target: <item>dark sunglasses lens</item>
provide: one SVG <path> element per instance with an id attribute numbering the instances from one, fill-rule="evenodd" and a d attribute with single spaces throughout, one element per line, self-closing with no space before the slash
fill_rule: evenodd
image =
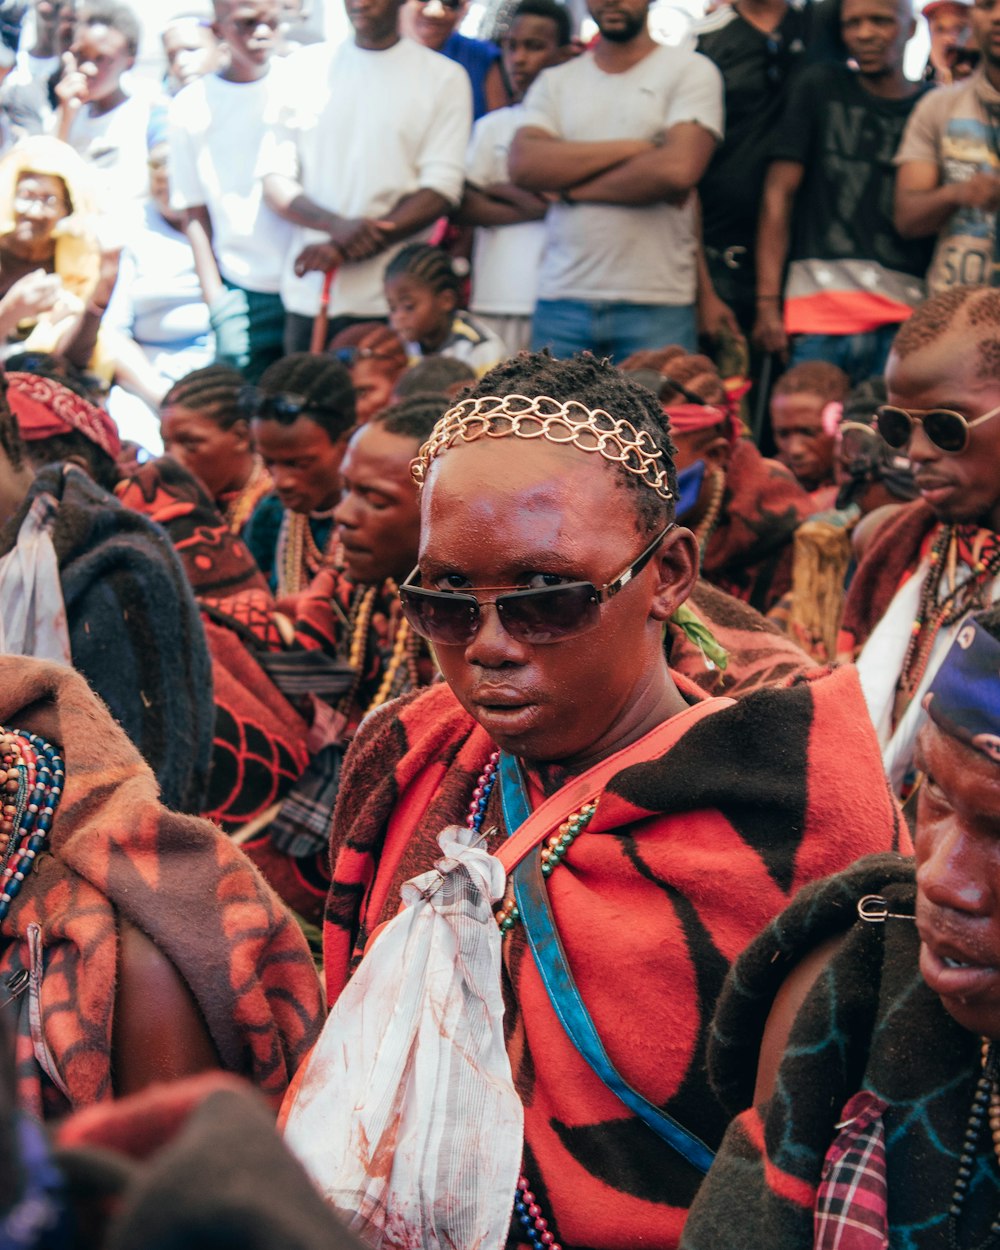
<path id="1" fill-rule="evenodd" d="M 586 631 L 598 624 L 600 606 L 593 588 L 585 583 L 505 595 L 498 598 L 496 606 L 505 629 L 518 640 L 534 644 L 553 643 Z"/>
<path id="2" fill-rule="evenodd" d="M 842 433 L 841 440 L 841 456 L 846 461 L 854 461 L 870 454 L 877 446 L 877 438 L 875 430 L 850 429 Z"/>
<path id="3" fill-rule="evenodd" d="M 444 645 L 466 645 L 475 635 L 478 623 L 479 611 L 476 601 L 470 596 L 423 591 L 419 588 L 401 587 L 399 592 L 403 614 L 416 632 L 432 642 Z"/>
<path id="4" fill-rule="evenodd" d="M 967 424 L 960 414 L 946 410 L 934 410 L 926 414 L 923 419 L 923 426 L 929 440 L 943 451 L 954 454 L 963 451 L 967 445 L 968 433 Z"/>
<path id="5" fill-rule="evenodd" d="M 332 353 L 335 358 L 346 366 L 351 367 L 357 362 L 359 355 L 359 348 L 355 346 L 346 346 L 334 350 Z"/>
<path id="6" fill-rule="evenodd" d="M 877 428 L 882 438 L 892 449 L 899 450 L 904 449 L 910 440 L 913 423 L 908 413 L 900 409 L 889 406 L 883 406 L 878 411 L 876 417 Z"/>

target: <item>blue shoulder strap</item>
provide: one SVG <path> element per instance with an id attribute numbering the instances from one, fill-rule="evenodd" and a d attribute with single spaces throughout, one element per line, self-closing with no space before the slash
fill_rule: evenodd
<path id="1" fill-rule="evenodd" d="M 512 877 L 515 899 L 533 957 L 555 1012 L 572 1043 L 601 1080 L 620 1098 L 622 1102 L 699 1172 L 707 1173 L 714 1155 L 708 1146 L 628 1084 L 611 1062 L 574 980 L 551 912 L 539 851 L 537 846 L 513 870 Z M 503 813 L 509 837 L 532 813 L 517 758 L 502 752 L 499 765 L 499 776 Z"/>

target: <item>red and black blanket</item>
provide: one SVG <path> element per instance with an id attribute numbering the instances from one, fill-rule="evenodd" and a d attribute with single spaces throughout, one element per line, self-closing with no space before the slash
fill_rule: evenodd
<path id="1" fill-rule="evenodd" d="M 710 1015 L 731 962 L 803 884 L 870 852 L 908 846 L 907 834 L 887 785 L 854 670 L 843 669 L 726 703 L 688 730 L 664 756 L 619 772 L 601 793 L 594 818 L 548 881 L 554 917 L 579 988 L 612 1060 L 630 1083 L 714 1147 L 721 1139 L 727 1116 L 707 1085 L 703 1054 Z M 623 1107 L 577 1054 L 554 1014 L 518 925 L 504 939 L 506 1031 L 515 1082 L 525 1107 L 525 1169 L 562 1246 L 630 1249 L 638 1245 L 675 1246 L 700 1177 Z M 401 883 L 430 868 L 439 855 L 436 837 L 447 824 L 461 823 L 493 745 L 442 684 L 376 712 L 362 724 L 345 764 L 333 831 L 333 879 L 324 926 L 326 973 L 330 1002 L 339 995 L 373 928 L 396 913 Z M 499 797 L 493 792 L 482 827 L 503 832 Z M 702 696 L 681 677 L 678 682 L 692 703 Z"/>
<path id="2" fill-rule="evenodd" d="M 174 460 L 165 457 L 146 464 L 117 487 L 117 494 L 125 506 L 150 518 L 165 529 L 183 566 L 199 606 L 212 663 L 212 682 L 216 713 L 207 799 L 201 812 L 231 832 L 251 822 L 279 800 L 301 774 L 307 764 L 306 723 L 276 687 L 257 661 L 260 653 L 281 650 L 281 639 L 274 622 L 275 604 L 271 592 L 244 543 L 232 533 L 197 480 Z"/>
<path id="3" fill-rule="evenodd" d="M 718 523 L 707 542 L 702 562 L 702 577 L 765 614 L 791 587 L 793 552 L 792 544 L 795 529 L 815 511 L 809 496 L 782 464 L 763 457 L 749 439 L 736 442 L 726 476 L 726 484 Z"/>

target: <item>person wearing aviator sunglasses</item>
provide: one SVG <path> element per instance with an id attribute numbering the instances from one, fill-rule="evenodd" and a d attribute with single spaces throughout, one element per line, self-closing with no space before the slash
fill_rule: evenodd
<path id="1" fill-rule="evenodd" d="M 877 429 L 889 447 L 909 456 L 919 498 L 892 516 L 875 536 L 853 580 L 846 606 L 841 651 L 847 659 L 855 655 L 872 717 L 878 731 L 890 780 L 902 794 L 914 784 L 913 758 L 916 735 L 924 721 L 923 698 L 941 660 L 969 612 L 991 605 L 1000 592 L 1000 383 L 996 362 L 1000 344 L 1000 294 L 988 288 L 962 287 L 930 298 L 902 326 L 890 355 L 886 377 L 889 401 L 876 412 Z"/>
<path id="2" fill-rule="evenodd" d="M 332 836 L 333 884 L 328 898 L 324 959 L 332 1005 L 373 928 L 396 912 L 401 884 L 441 858 L 437 838 L 446 825 L 468 825 L 468 836 L 495 852 L 533 810 L 536 840 L 512 873 L 507 892 L 526 882 L 560 936 L 585 1013 L 632 1088 L 677 1118 L 684 1155 L 608 1089 L 563 1026 L 525 940 L 541 931 L 512 895 L 498 904 L 508 1049 L 515 1086 L 524 1103 L 524 1171 L 515 1236 L 600 1248 L 627 1243 L 674 1247 L 702 1165 L 721 1135 L 724 1118 L 705 1080 L 702 1042 L 707 1014 L 729 962 L 802 881 L 892 842 L 893 812 L 853 669 L 837 671 L 791 689 L 758 691 L 737 702 L 705 697 L 666 664 L 662 634 L 698 575 L 695 536 L 674 522 L 675 473 L 657 398 L 591 355 L 565 362 L 524 354 L 493 369 L 440 420 L 412 466 L 422 497 L 418 564 L 399 591 L 406 619 L 430 643 L 445 681 L 368 715 L 345 760 Z M 428 1132 L 447 1136 L 452 1109 L 442 1100 L 425 1106 Z M 447 1194 L 430 1193 L 427 1201 L 447 1213 Z"/>

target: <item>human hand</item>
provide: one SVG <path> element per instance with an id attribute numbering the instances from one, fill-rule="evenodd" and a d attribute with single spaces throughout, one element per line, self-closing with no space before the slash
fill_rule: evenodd
<path id="1" fill-rule="evenodd" d="M 697 311 L 699 333 L 714 340 L 725 334 L 735 337 L 743 336 L 737 319 L 731 308 L 713 291 L 699 296 Z"/>
<path id="2" fill-rule="evenodd" d="M 57 275 L 48 273 L 42 269 L 37 269 L 17 280 L 10 288 L 0 303 L 14 324 L 23 321 L 36 319 L 39 315 L 52 309 L 62 294 L 62 283 Z"/>
<path id="3" fill-rule="evenodd" d="M 54 88 L 56 96 L 61 106 L 72 114 L 76 114 L 87 100 L 89 92 L 89 81 L 79 68 L 72 52 L 67 51 L 62 57 L 62 74 Z"/>
<path id="4" fill-rule="evenodd" d="M 788 337 L 784 326 L 779 304 L 770 302 L 758 306 L 757 316 L 752 334 L 752 341 L 761 351 L 779 354 L 783 360 L 788 358 Z"/>
<path id="5" fill-rule="evenodd" d="M 344 222 L 344 230 L 332 232 L 331 238 L 343 254 L 344 259 L 355 262 L 368 259 L 378 254 L 388 246 L 395 227 L 392 221 L 363 218 Z"/>
<path id="6" fill-rule="evenodd" d="M 340 249 L 331 241 L 319 242 L 307 245 L 295 259 L 294 269 L 297 276 L 302 277 L 307 273 L 316 271 L 325 272 L 338 267 L 343 262 L 344 256 Z"/>

